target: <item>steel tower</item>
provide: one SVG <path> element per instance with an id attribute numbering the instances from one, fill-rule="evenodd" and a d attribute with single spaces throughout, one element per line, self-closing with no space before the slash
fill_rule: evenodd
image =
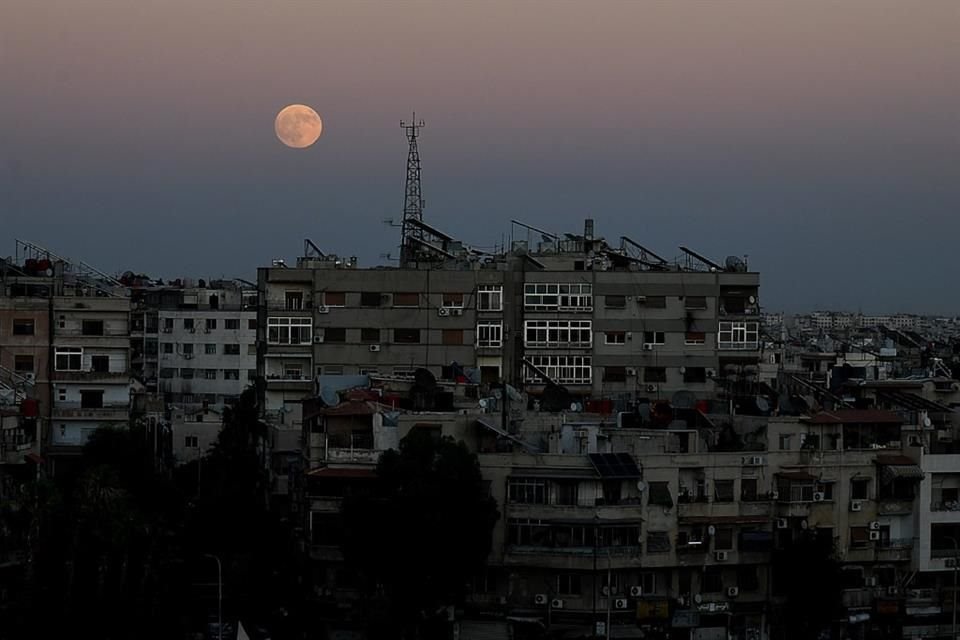
<path id="1" fill-rule="evenodd" d="M 424 201 L 422 197 L 421 182 L 421 165 L 417 140 L 420 130 L 425 124 L 422 120 L 417 121 L 414 112 L 412 121 L 408 123 L 401 120 L 401 126 L 405 131 L 409 144 L 406 174 L 404 207 L 402 227 L 402 239 L 400 259 L 400 267 L 405 266 L 410 262 L 415 261 L 419 246 L 417 242 L 409 242 L 410 237 L 422 240 L 423 231 L 418 227 L 408 222 L 412 220 L 421 221 L 423 216 Z"/>

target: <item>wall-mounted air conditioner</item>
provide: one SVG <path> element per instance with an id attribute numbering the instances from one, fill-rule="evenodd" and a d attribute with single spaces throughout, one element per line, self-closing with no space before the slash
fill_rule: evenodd
<path id="1" fill-rule="evenodd" d="M 715 551 L 715 560 L 719 562 L 724 562 L 728 560 L 728 551 Z"/>
<path id="2" fill-rule="evenodd" d="M 635 368 L 626 368 L 626 375 L 630 377 L 636 377 L 637 375 L 637 369 Z"/>
<path id="3" fill-rule="evenodd" d="M 321 335 L 315 335 L 314 338 L 314 343 L 315 343 L 319 344 L 324 342 L 324 337 Z"/>
<path id="4" fill-rule="evenodd" d="M 381 345 L 377 344 L 373 344 L 369 345 L 369 351 L 372 352 L 380 352 L 381 350 Z"/>
<path id="5" fill-rule="evenodd" d="M 779 529 L 787 529 L 788 527 L 788 520 L 785 518 L 777 518 L 776 523 L 776 528 Z"/>
<path id="6" fill-rule="evenodd" d="M 739 594 L 739 588 L 735 586 L 733 587 L 728 587 L 727 592 L 727 596 L 733 598 L 737 597 Z"/>
<path id="7" fill-rule="evenodd" d="M 628 600 L 625 598 L 617 598 L 614 602 L 614 608 L 622 610 L 628 608 Z"/>
<path id="8" fill-rule="evenodd" d="M 823 502 L 825 499 L 825 494 L 822 492 L 814 492 L 813 497 L 813 501 L 816 502 Z"/>
<path id="9" fill-rule="evenodd" d="M 325 305 L 322 305 L 317 308 L 317 312 L 320 314 L 326 314 L 330 312 L 330 311 L 329 307 Z"/>
<path id="10" fill-rule="evenodd" d="M 458 317 L 463 315 L 464 311 L 462 308 L 451 308 L 450 311 L 450 315 L 454 317 Z"/>
<path id="11" fill-rule="evenodd" d="M 536 594 L 535 597 L 535 604 L 540 605 L 546 605 L 548 599 L 546 594 Z"/>
<path id="12" fill-rule="evenodd" d="M 863 507 L 862 501 L 858 500 L 852 500 L 850 504 L 850 512 L 861 512 Z"/>
<path id="13" fill-rule="evenodd" d="M 870 531 L 869 534 L 869 540 L 872 541 L 879 541 L 880 539 L 880 532 L 878 531 Z"/>
<path id="14" fill-rule="evenodd" d="M 879 531 L 880 529 L 880 522 L 878 521 L 871 521 L 869 524 L 869 529 L 872 531 Z"/>
<path id="15" fill-rule="evenodd" d="M 877 579 L 875 576 L 871 576 L 864 579 L 864 583 L 866 587 L 876 587 L 877 585 Z"/>
<path id="16" fill-rule="evenodd" d="M 556 598 L 551 601 L 551 608 L 554 609 L 563 609 L 564 607 L 564 600 L 562 599 Z"/>
<path id="17" fill-rule="evenodd" d="M 441 317 L 446 317 L 450 315 L 450 309 L 445 307 L 440 307 L 438 310 L 438 316 Z"/>
<path id="18" fill-rule="evenodd" d="M 643 591 L 642 586 L 637 585 L 631 586 L 629 592 L 631 597 L 640 597 L 643 595 Z"/>
<path id="19" fill-rule="evenodd" d="M 653 384 L 649 384 L 646 386 L 646 390 L 648 393 L 652 393 L 657 391 L 657 386 Z"/>
<path id="20" fill-rule="evenodd" d="M 644 343 L 642 347 L 644 351 L 653 351 L 654 349 L 654 345 L 650 343 Z"/>

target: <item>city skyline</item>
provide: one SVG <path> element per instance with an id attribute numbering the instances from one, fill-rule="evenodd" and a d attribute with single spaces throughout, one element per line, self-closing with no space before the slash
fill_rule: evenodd
<path id="1" fill-rule="evenodd" d="M 947 2 L 911 6 L 874 2 L 766 7 L 758 3 L 550 5 L 445 6 L 441 3 L 320 5 L 223 5 L 224 11 L 199 11 L 188 4 L 34 3 L 19 1 L 0 27 L 0 82 L 16 88 L 0 108 L 7 129 L 0 139 L 0 203 L 10 246 L 17 236 L 115 272 L 129 269 L 165 277 L 248 276 L 275 257 L 293 258 L 305 236 L 328 252 L 358 256 L 362 265 L 380 263 L 380 254 L 396 254 L 400 231 L 381 222 L 402 215 L 405 142 L 398 122 L 414 109 L 428 121 L 421 139 L 427 221 L 478 247 L 502 243 L 512 217 L 558 232 L 577 232 L 589 216 L 608 240 L 626 234 L 670 258 L 683 243 L 716 259 L 744 253 L 761 273 L 766 309 L 790 311 L 838 308 L 871 312 L 958 313 L 959 309 L 941 294 L 953 283 L 952 240 L 960 229 L 955 161 L 959 128 L 958 44 L 951 31 L 960 8 Z M 324 136 L 306 152 L 286 149 L 274 137 L 273 119 L 280 108 L 295 101 L 311 105 L 324 118 Z"/>

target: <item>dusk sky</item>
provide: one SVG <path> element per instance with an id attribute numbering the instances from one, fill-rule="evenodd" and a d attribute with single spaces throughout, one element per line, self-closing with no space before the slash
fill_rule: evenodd
<path id="1" fill-rule="evenodd" d="M 15 238 L 27 239 L 112 272 L 130 269 L 164 277 L 255 277 L 255 269 L 280 256 L 292 261 L 307 236 L 327 252 L 356 256 L 367 266 L 396 251 L 400 232 L 381 221 L 402 216 L 406 142 L 398 123 L 415 109 L 427 122 L 421 138 L 426 221 L 477 247 L 489 247 L 509 238 L 511 217 L 558 232 L 581 232 L 585 216 L 612 242 L 624 234 L 669 257 L 681 243 L 713 257 L 749 254 L 750 266 L 761 271 L 761 302 L 768 310 L 834 309 L 960 313 L 960 4 L 957 0 L 804 2 L 427 2 L 4 0 L 0 19 L 0 255 L 13 254 Z M 274 116 L 290 102 L 311 105 L 323 119 L 323 136 L 306 151 L 284 147 L 274 135 Z"/>

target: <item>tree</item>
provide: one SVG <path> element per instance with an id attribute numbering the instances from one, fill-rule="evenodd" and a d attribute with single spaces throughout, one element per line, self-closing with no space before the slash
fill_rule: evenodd
<path id="1" fill-rule="evenodd" d="M 465 584 L 482 570 L 491 549 L 493 527 L 501 515 L 482 478 L 478 460 L 462 443 L 449 438 L 435 438 L 426 430 L 414 429 L 400 444 L 399 451 L 391 450 L 382 454 L 377 466 L 377 480 L 373 495 L 346 498 L 342 508 L 345 558 L 349 566 L 357 569 L 366 580 L 368 590 L 380 590 L 385 598 L 392 624 L 401 626 L 409 632 L 418 626 L 424 632 L 427 622 L 438 610 L 461 601 Z"/>
<path id="2" fill-rule="evenodd" d="M 778 594 L 786 597 L 780 617 L 781 626 L 789 638 L 798 640 L 817 639 L 824 630 L 828 630 L 839 614 L 840 606 L 840 567 L 835 557 L 832 541 L 826 540 L 807 532 L 801 532 L 801 536 L 784 549 L 776 551 L 773 556 L 774 585 Z"/>

